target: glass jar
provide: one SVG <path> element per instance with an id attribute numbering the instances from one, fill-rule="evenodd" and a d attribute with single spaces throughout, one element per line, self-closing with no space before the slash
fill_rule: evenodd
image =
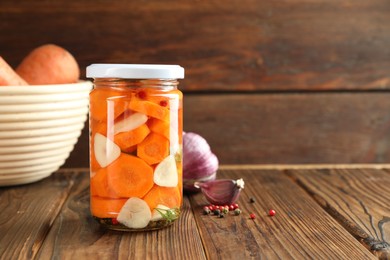
<path id="1" fill-rule="evenodd" d="M 87 77 L 94 78 L 94 87 L 90 94 L 90 203 L 92 216 L 101 224 L 110 229 L 128 231 L 151 230 L 166 227 L 178 219 L 183 198 L 182 185 L 182 130 L 183 126 L 182 93 L 177 88 L 179 79 L 184 78 L 184 69 L 177 65 L 106 64 L 93 64 L 87 67 Z"/>

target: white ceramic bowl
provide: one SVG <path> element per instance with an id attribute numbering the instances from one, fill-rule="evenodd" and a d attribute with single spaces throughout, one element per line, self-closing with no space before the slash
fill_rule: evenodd
<path id="1" fill-rule="evenodd" d="M 73 149 L 86 123 L 88 113 L 89 93 L 92 88 L 92 83 L 88 81 L 81 81 L 74 84 L 68 84 L 33 86 L 0 86 L 0 186 L 23 184 L 37 181 L 49 176 L 63 164 Z"/>

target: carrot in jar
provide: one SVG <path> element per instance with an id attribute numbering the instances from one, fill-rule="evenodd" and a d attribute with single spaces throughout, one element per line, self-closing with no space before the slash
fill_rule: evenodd
<path id="1" fill-rule="evenodd" d="M 161 162 L 162 160 L 168 156 L 170 147 L 169 146 L 169 140 L 161 135 L 151 132 L 137 147 L 137 156 L 139 157 L 151 165 Z"/>
<path id="2" fill-rule="evenodd" d="M 161 135 L 168 139 L 170 138 L 170 126 L 169 122 L 154 118 L 150 118 L 148 122 L 149 129 L 153 132 Z"/>
<path id="3" fill-rule="evenodd" d="M 124 197 L 128 198 L 133 197 L 137 197 L 141 198 L 152 188 L 154 183 L 153 178 L 153 171 L 152 167 L 148 165 L 145 161 L 134 156 L 122 153 L 116 161 L 104 168 L 107 172 L 107 178 L 108 188 L 114 192 L 118 197 Z"/>
<path id="4" fill-rule="evenodd" d="M 126 99 L 127 97 L 124 91 L 109 89 L 94 89 L 90 94 L 90 114 L 94 119 L 98 121 L 105 122 L 109 116 L 112 117 L 112 120 L 116 118 L 120 115 L 126 110 L 128 105 Z"/>
<path id="5" fill-rule="evenodd" d="M 129 103 L 129 109 L 133 110 L 134 111 L 139 112 L 158 119 L 163 120 L 169 120 L 169 111 L 167 108 L 153 102 L 145 100 L 142 100 L 136 97 L 136 95 L 133 95 Z"/>
<path id="6" fill-rule="evenodd" d="M 140 143 L 147 137 L 150 132 L 149 127 L 145 124 L 144 124 L 133 130 L 119 133 L 114 136 L 114 142 L 120 147 L 122 151 L 126 152 L 130 152 L 135 151 L 134 146 Z"/>
<path id="7" fill-rule="evenodd" d="M 176 208 L 180 207 L 181 203 L 181 193 L 180 193 L 178 188 L 176 187 L 163 187 L 156 185 L 154 185 L 152 189 L 147 193 L 143 199 L 149 206 L 152 211 L 157 205 L 161 204 L 168 207 L 169 208 Z"/>
<path id="8" fill-rule="evenodd" d="M 126 202 L 128 198 L 122 199 L 108 199 L 95 196 L 91 196 L 91 203 L 90 203 L 92 215 L 99 218 L 116 218 L 121 209 Z"/>

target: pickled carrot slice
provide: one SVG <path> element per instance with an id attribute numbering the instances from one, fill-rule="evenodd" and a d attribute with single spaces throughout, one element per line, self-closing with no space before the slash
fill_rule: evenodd
<path id="1" fill-rule="evenodd" d="M 96 171 L 95 175 L 90 179 L 90 191 L 92 196 L 97 196 L 107 198 L 120 198 L 109 188 L 108 183 L 107 172 L 105 169 L 101 169 L 97 171 Z"/>
<path id="2" fill-rule="evenodd" d="M 159 204 L 165 205 L 166 206 L 170 208 L 173 208 L 180 207 L 181 203 L 181 193 L 180 193 L 178 188 L 176 187 L 163 187 L 156 185 L 153 186 L 153 187 L 146 195 L 143 199 L 149 206 L 152 211 Z"/>
<path id="3" fill-rule="evenodd" d="M 124 197 L 128 198 L 133 197 L 137 197 L 141 198 L 152 188 L 154 184 L 153 177 L 153 169 L 144 161 L 134 156 L 122 153 L 119 158 L 107 167 L 102 169 L 107 171 L 107 183 L 108 188 L 114 192 L 118 197 Z"/>
<path id="4" fill-rule="evenodd" d="M 119 90 L 107 89 L 94 89 L 90 94 L 90 114 L 95 120 L 103 122 L 107 120 L 109 112 L 111 113 L 113 118 L 114 119 L 124 112 L 127 108 L 127 103 L 126 98 L 128 98 L 125 92 Z"/>
<path id="5" fill-rule="evenodd" d="M 123 132 L 119 133 L 114 136 L 114 142 L 120 147 L 122 151 L 127 152 L 131 152 L 135 150 L 134 146 L 140 143 L 147 137 L 150 132 L 149 127 L 145 124 L 144 124 L 133 130 L 127 132 Z"/>
<path id="6" fill-rule="evenodd" d="M 161 120 L 155 118 L 151 118 L 148 122 L 149 129 L 153 132 L 161 135 L 168 139 L 170 138 L 170 126 L 169 122 Z"/>
<path id="7" fill-rule="evenodd" d="M 151 132 L 137 147 L 137 156 L 141 158 L 145 161 L 150 165 L 158 163 L 168 156 L 169 152 L 169 142 L 167 138 L 163 137 L 164 136 Z"/>
<path id="8" fill-rule="evenodd" d="M 138 112 L 145 114 L 151 117 L 157 118 L 161 120 L 165 120 L 168 121 L 169 119 L 169 111 L 167 108 L 153 102 L 145 100 L 142 100 L 136 97 L 136 95 L 133 95 L 130 101 L 129 105 L 129 109 Z"/>
<path id="9" fill-rule="evenodd" d="M 91 212 L 93 216 L 101 218 L 116 218 L 121 209 L 125 203 L 126 203 L 127 199 L 108 199 L 95 196 L 91 196 Z"/>

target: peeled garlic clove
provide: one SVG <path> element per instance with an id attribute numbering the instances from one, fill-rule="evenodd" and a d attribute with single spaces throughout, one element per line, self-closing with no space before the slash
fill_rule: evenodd
<path id="1" fill-rule="evenodd" d="M 243 179 L 234 180 L 226 179 L 221 179 L 205 182 L 195 182 L 194 186 L 201 189 L 202 192 L 206 198 L 211 204 L 220 205 L 228 205 L 234 203 L 239 197 L 241 191 L 244 187 L 244 183 Z"/>
<path id="2" fill-rule="evenodd" d="M 176 162 L 174 156 L 170 155 L 167 157 L 161 162 L 156 166 L 154 173 L 154 183 L 160 186 L 165 187 L 176 187 L 178 184 L 178 174 L 176 166 Z"/>
<path id="3" fill-rule="evenodd" d="M 113 129 L 114 135 L 118 134 L 118 133 L 130 131 L 135 129 L 144 124 L 148 119 L 148 118 L 145 114 L 139 113 L 134 113 L 128 117 L 114 124 Z"/>
<path id="4" fill-rule="evenodd" d="M 143 228 L 147 226 L 152 217 L 150 209 L 147 203 L 143 200 L 136 197 L 131 197 L 133 198 L 128 199 L 124 205 L 121 209 L 117 217 L 118 222 L 130 228 Z"/>
<path id="5" fill-rule="evenodd" d="M 93 146 L 95 158 L 99 165 L 103 168 L 107 166 L 117 159 L 120 155 L 121 151 L 118 145 L 117 145 L 113 142 L 100 133 L 96 133 L 94 137 L 94 148 Z"/>

